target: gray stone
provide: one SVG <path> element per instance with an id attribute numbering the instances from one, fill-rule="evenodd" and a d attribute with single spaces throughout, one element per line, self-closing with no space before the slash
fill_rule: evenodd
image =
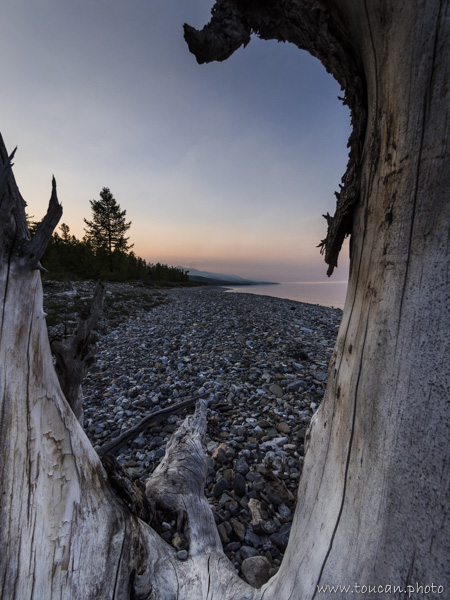
<path id="1" fill-rule="evenodd" d="M 141 437 L 139 437 L 132 441 L 131 447 L 135 449 L 142 449 L 146 447 L 147 445 L 147 443 L 145 439 Z"/>
<path id="2" fill-rule="evenodd" d="M 237 496 L 244 496 L 246 492 L 246 483 L 244 478 L 242 474 L 238 472 L 236 472 L 234 477 L 233 488 Z"/>
<path id="3" fill-rule="evenodd" d="M 240 542 L 231 542 L 227 544 L 224 549 L 228 552 L 235 552 L 240 549 L 241 545 Z"/>
<path id="4" fill-rule="evenodd" d="M 246 544 L 252 546 L 255 548 L 261 547 L 262 543 L 260 537 L 253 532 L 252 530 L 248 529 L 246 532 L 244 540 L 245 540 Z"/>
<path id="5" fill-rule="evenodd" d="M 292 511 L 283 503 L 279 505 L 277 509 L 278 513 L 282 519 L 287 519 L 292 516 Z M 291 476 L 292 478 L 292 473 Z"/>
<path id="6" fill-rule="evenodd" d="M 279 532 L 270 535 L 270 540 L 277 548 L 283 552 L 285 551 L 288 543 L 291 528 L 291 524 L 289 523 L 282 526 Z"/>
<path id="7" fill-rule="evenodd" d="M 234 478 L 234 474 L 232 469 L 225 469 L 222 474 L 222 475 L 227 481 L 231 483 L 232 482 Z"/>
<path id="8" fill-rule="evenodd" d="M 291 392 L 296 391 L 302 390 L 302 391 L 306 390 L 308 386 L 306 382 L 302 380 L 296 380 L 289 383 L 288 383 L 287 387 L 287 391 Z"/>
<path id="9" fill-rule="evenodd" d="M 260 473 L 255 471 L 251 471 L 247 473 L 246 478 L 248 481 L 253 482 L 261 481 L 262 479 L 262 477 Z"/>
<path id="10" fill-rule="evenodd" d="M 239 521 L 238 519 L 234 518 L 230 520 L 230 524 L 234 533 L 238 539 L 242 542 L 244 541 L 245 537 L 245 533 L 246 533 L 244 524 Z"/>
<path id="11" fill-rule="evenodd" d="M 217 442 L 213 441 L 210 441 L 207 445 L 207 449 L 208 453 L 212 455 L 216 449 L 218 445 Z"/>
<path id="12" fill-rule="evenodd" d="M 243 560 L 241 567 L 243 576 L 248 583 L 255 588 L 259 588 L 269 580 L 272 566 L 265 556 L 253 556 Z"/>
<path id="13" fill-rule="evenodd" d="M 275 523 L 274 521 L 270 520 L 268 520 L 262 524 L 262 530 L 267 534 L 273 534 L 277 532 L 279 528 Z"/>
<path id="14" fill-rule="evenodd" d="M 183 561 L 187 560 L 188 556 L 188 554 L 187 550 L 184 549 L 177 551 L 176 555 L 179 560 Z"/>
<path id="15" fill-rule="evenodd" d="M 241 457 L 237 460 L 235 470 L 240 474 L 244 476 L 250 471 L 249 466 L 247 462 L 244 457 Z"/>
<path id="16" fill-rule="evenodd" d="M 297 445 L 295 444 L 286 444 L 284 445 L 283 446 L 283 450 L 291 454 L 295 453 L 295 452 L 297 449 Z M 290 458 L 290 460 L 294 460 L 295 459 Z M 293 465 L 294 463 L 297 461 L 294 461 Z"/>
<path id="17" fill-rule="evenodd" d="M 231 536 L 233 531 L 231 524 L 227 521 L 224 521 L 223 524 L 223 526 L 228 536 Z"/>
<path id="18" fill-rule="evenodd" d="M 212 488 L 212 494 L 217 498 L 219 498 L 223 493 L 224 492 L 231 489 L 230 483 L 225 478 L 221 477 Z"/>
<path id="19" fill-rule="evenodd" d="M 273 384 L 269 387 L 269 391 L 276 396 L 280 398 L 284 395 L 283 390 L 278 384 Z"/>
<path id="20" fill-rule="evenodd" d="M 243 560 L 250 557 L 259 555 L 258 550 L 250 546 L 243 545 L 240 549 L 241 556 Z"/>
<path id="21" fill-rule="evenodd" d="M 297 431 L 297 436 L 299 440 L 304 440 L 306 433 L 306 428 L 302 428 Z"/>
<path id="22" fill-rule="evenodd" d="M 217 526 L 218 533 L 222 543 L 224 546 L 230 542 L 230 540 L 227 534 L 226 529 L 223 522 Z"/>
<path id="23" fill-rule="evenodd" d="M 278 505 L 282 504 L 282 500 L 272 487 L 273 486 L 267 485 L 266 484 L 265 493 L 270 503 L 274 504 L 276 506 L 280 506 Z"/>
<path id="24" fill-rule="evenodd" d="M 226 452 L 220 447 L 216 450 L 214 458 L 216 458 L 221 464 L 225 464 L 228 462 L 228 458 Z"/>
<path id="25" fill-rule="evenodd" d="M 279 422 L 277 426 L 278 431 L 284 434 L 290 434 L 291 432 L 291 427 L 285 422 Z"/>
<path id="26" fill-rule="evenodd" d="M 315 379 L 320 382 L 325 382 L 327 379 L 327 374 L 323 372 L 317 371 L 314 374 L 314 379 Z"/>
<path id="27" fill-rule="evenodd" d="M 227 503 L 232 501 L 233 500 L 225 491 L 221 496 L 219 500 L 219 502 L 220 506 L 224 506 Z"/>

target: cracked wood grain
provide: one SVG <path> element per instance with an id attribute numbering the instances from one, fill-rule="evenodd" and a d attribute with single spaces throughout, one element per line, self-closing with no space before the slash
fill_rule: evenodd
<path id="1" fill-rule="evenodd" d="M 1 322 L 0 357 L 0 430 L 1 479 L 0 524 L 3 545 L 0 557 L 0 592 L 13 600 L 52 596 L 72 600 L 123 598 L 162 600 L 311 600 L 317 593 L 316 582 L 357 581 L 387 582 L 432 581 L 450 572 L 449 516 L 448 409 L 443 360 L 450 353 L 446 301 L 449 204 L 444 202 L 450 185 L 448 140 L 450 136 L 448 68 L 450 41 L 449 2 L 432 0 L 419 6 L 391 1 L 358 3 L 348 0 L 220 1 L 217 5 L 205 48 L 217 34 L 228 39 L 219 52 L 228 53 L 237 26 L 239 43 L 246 43 L 247 31 L 266 39 L 288 40 L 318 56 L 342 84 L 355 118 L 347 182 L 338 200 L 342 215 L 328 218 L 329 228 L 337 228 L 327 243 L 331 268 L 340 236 L 351 230 L 352 257 L 348 296 L 324 400 L 312 420 L 291 536 L 279 573 L 258 591 L 241 580 L 223 554 L 209 507 L 203 495 L 204 457 L 201 445 L 202 409 L 188 419 L 169 445 L 167 457 L 148 485 L 150 498 L 178 510 L 190 542 L 188 558 L 184 563 L 156 531 L 131 511 L 135 497 L 131 487 L 121 500 L 64 397 L 53 367 L 42 308 L 42 290 L 36 261 L 59 210 L 53 187 L 50 214 L 40 237 L 30 243 L 24 211 L 25 205 L 10 171 L 1 200 L 0 274 Z M 0 153 L 2 165 L 9 157 L 1 140 Z M 231 9 L 232 19 L 222 21 Z M 34 248 L 32 261 L 26 251 Z"/>

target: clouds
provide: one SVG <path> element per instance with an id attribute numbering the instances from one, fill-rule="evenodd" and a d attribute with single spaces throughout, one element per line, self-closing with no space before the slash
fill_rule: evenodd
<path id="1" fill-rule="evenodd" d="M 42 216 L 49 197 L 51 172 L 57 177 L 59 193 L 64 205 L 64 218 L 76 235 L 82 235 L 82 218 L 89 213 L 89 199 L 97 197 L 101 187 L 108 186 L 134 223 L 130 232 L 136 251 L 149 259 L 169 262 L 181 253 L 182 262 L 197 261 L 197 267 L 230 266 L 261 269 L 272 261 L 272 271 L 299 273 L 296 263 L 308 272 L 318 240 L 326 234 L 321 213 L 334 210 L 334 195 L 347 161 L 348 113 L 336 98 L 341 91 L 315 59 L 289 45 L 255 39 L 224 63 L 199 66 L 189 53 L 182 37 L 183 21 L 200 27 L 209 19 L 210 0 L 134 1 L 101 0 L 72 3 L 55 0 L 5 0 L 0 36 L 3 55 L 12 56 L 4 67 L 3 89 L 0 93 L 1 129 L 9 149 L 19 143 L 15 172 L 22 192 L 35 216 Z"/>

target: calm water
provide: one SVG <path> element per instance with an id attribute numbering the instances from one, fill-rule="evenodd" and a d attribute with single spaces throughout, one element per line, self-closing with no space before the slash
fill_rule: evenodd
<path id="1" fill-rule="evenodd" d="M 281 283 L 273 285 L 238 286 L 227 289 L 231 292 L 250 293 L 275 297 L 326 306 L 330 306 L 343 309 L 347 287 L 347 282 L 337 281 L 325 282 L 297 282 Z"/>

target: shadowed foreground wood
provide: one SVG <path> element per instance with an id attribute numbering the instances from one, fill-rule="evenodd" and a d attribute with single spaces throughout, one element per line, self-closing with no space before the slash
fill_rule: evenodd
<path id="1" fill-rule="evenodd" d="M 89 368 L 94 361 L 94 352 L 92 347 L 89 343 L 92 330 L 102 311 L 104 294 L 104 286 L 99 281 L 95 288 L 91 306 L 83 308 L 78 319 L 77 328 L 71 336 L 52 340 L 51 347 L 56 359 L 56 370 L 63 393 L 79 422 L 83 427 L 83 401 L 82 382 Z"/>
<path id="2" fill-rule="evenodd" d="M 419 586 L 442 586 L 448 594 L 450 564 L 449 522 L 448 385 L 444 360 L 448 355 L 447 275 L 450 171 L 448 167 L 450 18 L 448 1 L 409 2 L 336 0 L 218 1 L 210 24 L 201 33 L 187 27 L 186 38 L 201 62 L 225 59 L 254 33 L 263 38 L 289 41 L 319 57 L 343 86 L 354 124 L 349 165 L 324 245 L 330 269 L 335 268 L 341 240 L 351 231 L 351 265 L 349 287 L 337 344 L 331 361 L 325 398 L 312 421 L 290 541 L 279 572 L 258 591 L 239 579 L 221 550 L 210 509 L 203 495 L 204 459 L 201 442 L 205 408 L 200 407 L 173 438 L 164 461 L 146 485 L 149 499 L 177 512 L 189 539 L 189 559 L 180 562 L 171 548 L 116 495 L 98 458 L 65 400 L 53 367 L 42 309 L 42 292 L 38 269 L 40 256 L 61 213 L 54 183 L 46 224 L 30 239 L 26 225 L 24 204 L 13 178 L 5 148 L 1 142 L 0 201 L 0 378 L 0 467 L 2 486 L 0 505 L 0 589 L 4 598 L 123 599 L 307 600 L 338 597 L 318 590 L 319 585 L 399 586 L 389 597 L 405 599 Z M 428 598 L 443 598 L 442 593 L 429 593 Z"/>

